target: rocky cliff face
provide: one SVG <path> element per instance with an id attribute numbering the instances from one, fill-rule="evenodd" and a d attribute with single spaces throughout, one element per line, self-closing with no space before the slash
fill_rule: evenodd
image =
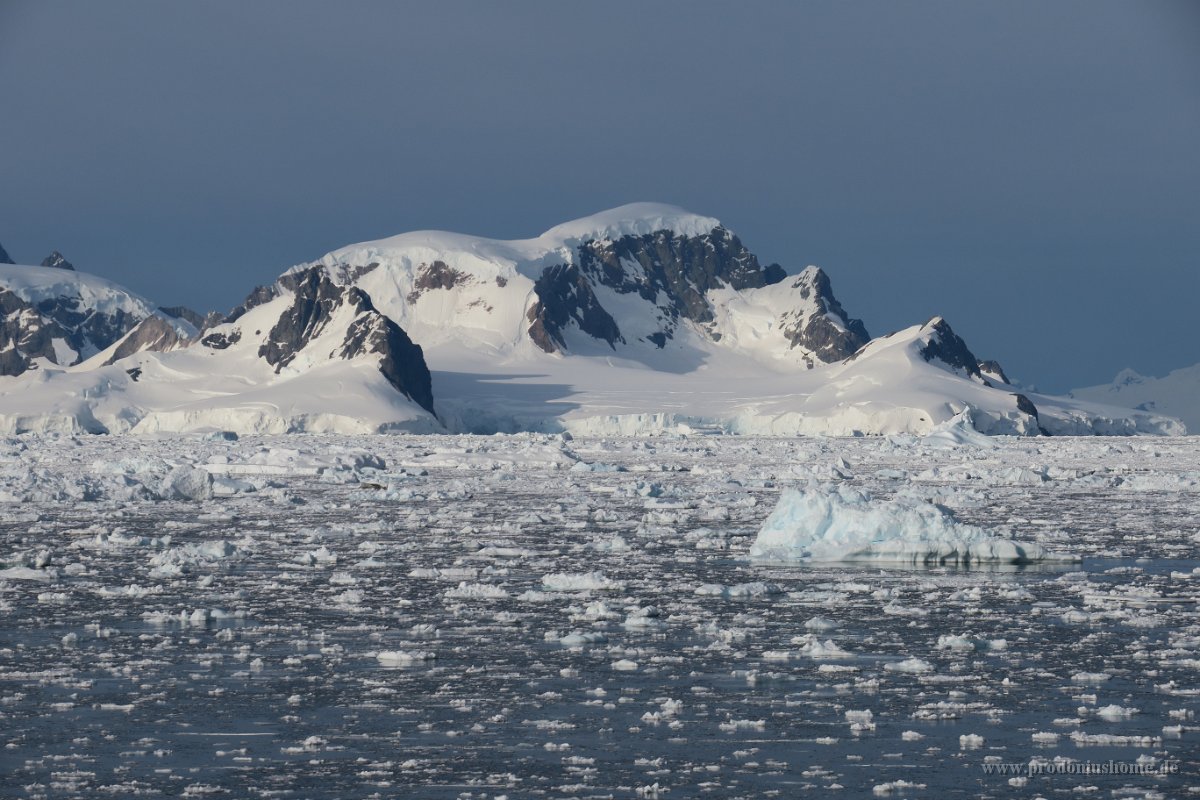
<path id="1" fill-rule="evenodd" d="M 140 352 L 165 352 L 185 345 L 188 341 L 169 323 L 160 317 L 152 316 L 145 319 L 124 338 L 104 363 L 110 365 L 121 359 L 128 357 Z"/>
<path id="2" fill-rule="evenodd" d="M 530 337 L 547 352 L 566 350 L 563 328 L 573 320 L 580 330 L 615 347 L 618 342 L 627 343 L 618 320 L 603 305 L 596 292 L 602 287 L 620 295 L 638 296 L 649 305 L 657 329 L 641 338 L 661 348 L 674 336 L 683 319 L 706 326 L 715 318 L 707 293 L 715 288 L 752 289 L 780 282 L 787 274 L 776 263 L 763 268 L 737 237 L 721 226 L 705 234 L 688 236 L 665 230 L 643 235 L 627 235 L 614 240 L 591 240 L 578 245 L 575 263 L 549 266 L 535 284 L 537 303 L 528 311 Z"/>
<path id="3" fill-rule="evenodd" d="M 575 264 L 563 264 L 547 267 L 535 284 L 536 302 L 526 314 L 530 323 L 528 334 L 535 344 L 546 352 L 566 351 L 567 347 L 564 333 L 569 324 L 573 321 L 580 331 L 615 348 L 616 343 L 625 341 L 616 320 L 602 307 L 591 284 Z"/>
<path id="4" fill-rule="evenodd" d="M 19 375 L 32 368 L 39 359 L 63 366 L 75 364 L 118 341 L 146 317 L 122 308 L 103 310 L 89 307 L 81 297 L 66 295 L 33 301 L 26 300 L 16 292 L 0 286 L 0 375 Z"/>
<path id="5" fill-rule="evenodd" d="M 158 310 L 166 316 L 186 323 L 195 329 L 196 334 L 200 334 L 209 328 L 224 321 L 225 315 L 215 311 L 211 311 L 203 315 L 187 306 L 172 306 L 166 307 L 160 306 Z"/>
<path id="6" fill-rule="evenodd" d="M 801 272 L 790 285 L 802 302 L 780 316 L 779 324 L 792 347 L 799 347 L 813 354 L 815 360 L 824 363 L 832 363 L 849 357 L 869 341 L 870 337 L 862 321 L 850 317 L 833 295 L 828 276 L 820 268 L 810 267 Z"/>
<path id="7" fill-rule="evenodd" d="M 369 354 L 380 355 L 379 369 L 393 387 L 433 414 L 431 378 L 421 350 L 396 323 L 378 312 L 365 292 L 353 286 L 341 286 L 333 282 L 324 268 L 314 267 L 290 276 L 287 283 L 293 293 L 292 303 L 279 317 L 257 353 L 279 372 L 290 365 L 300 353 L 328 333 L 339 343 L 326 357 L 350 359 Z M 328 330 L 339 316 L 345 319 L 345 327 Z"/>
<path id="8" fill-rule="evenodd" d="M 35 359 L 44 358 L 56 364 L 59 356 L 53 344 L 55 338 L 65 342 L 67 333 L 56 323 L 41 316 L 34 308 L 11 291 L 0 290 L 0 376 L 20 375 L 30 368 Z"/>
<path id="9" fill-rule="evenodd" d="M 969 349 L 966 344 L 952 329 L 946 320 L 940 317 L 934 317 L 925 324 L 923 330 L 928 332 L 925 343 L 920 349 L 920 355 L 928 362 L 936 360 L 956 371 L 960 371 L 967 376 L 983 381 L 979 366 L 979 361 Z"/>
<path id="10" fill-rule="evenodd" d="M 0 264 L 13 264 L 15 263 L 9 255 L 2 245 L 0 245 Z"/>
<path id="11" fill-rule="evenodd" d="M 388 318 L 368 308 L 355 319 L 348 329 L 339 354 L 342 359 L 351 359 L 361 355 L 380 354 L 379 370 L 391 385 L 430 413 L 434 414 L 431 374 L 425 361 L 422 349 L 414 343 L 402 329 Z"/>

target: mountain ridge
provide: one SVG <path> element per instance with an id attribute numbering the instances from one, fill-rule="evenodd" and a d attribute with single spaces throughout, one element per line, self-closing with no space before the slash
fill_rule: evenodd
<path id="1" fill-rule="evenodd" d="M 36 378 L 23 373 L 0 381 L 0 430 L 168 431 L 214 429 L 353 432 L 425 430 L 653 433 L 699 426 L 733 432 L 783 435 L 924 433 L 968 411 L 975 429 L 993 434 L 1180 432 L 1177 424 L 1150 413 L 1098 407 L 1040 395 L 1027 396 L 1008 385 L 998 364 L 980 361 L 942 318 L 876 339 L 835 298 L 828 274 L 814 266 L 790 276 L 779 264 L 762 264 L 721 221 L 662 204 L 638 202 L 558 225 L 531 239 L 501 240 L 436 231 L 418 231 L 350 245 L 284 271 L 271 285 L 256 287 L 229 315 L 204 317 L 182 308 L 159 309 L 146 303 L 101 352 L 65 364 L 43 357 Z"/>

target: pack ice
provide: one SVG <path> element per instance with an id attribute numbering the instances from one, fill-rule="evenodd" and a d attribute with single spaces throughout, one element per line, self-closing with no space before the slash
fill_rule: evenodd
<path id="1" fill-rule="evenodd" d="M 900 495 L 890 500 L 875 499 L 861 490 L 845 487 L 824 488 L 814 485 L 802 490 L 793 489 L 783 492 L 775 508 L 760 529 L 750 552 L 752 558 L 782 560 L 803 560 L 819 562 L 870 561 L 933 565 L 996 563 L 1021 564 L 1044 561 L 1075 561 L 1075 557 L 1051 553 L 1039 545 L 997 537 L 978 527 L 958 522 L 947 509 L 918 497 Z"/>

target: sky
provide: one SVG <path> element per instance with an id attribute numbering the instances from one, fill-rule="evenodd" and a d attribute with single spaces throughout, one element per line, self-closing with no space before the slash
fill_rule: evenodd
<path id="1" fill-rule="evenodd" d="M 380 2 L 77 2 L 0 0 L 0 242 L 18 262 L 35 263 L 57 248 L 81 269 L 108 277 L 164 305 L 227 310 L 285 269 L 350 243 L 431 227 L 502 238 L 527 238 L 563 221 L 636 200 L 668 202 L 723 220 L 763 262 L 824 267 L 842 304 L 876 336 L 942 314 L 980 357 L 998 359 L 1012 377 L 1050 391 L 1106 382 L 1125 366 L 1153 375 L 1200 361 L 1200 3 L 1147 1 L 861 2 Z"/>

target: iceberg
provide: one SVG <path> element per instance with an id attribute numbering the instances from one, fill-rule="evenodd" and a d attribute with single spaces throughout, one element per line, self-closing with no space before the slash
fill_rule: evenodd
<path id="1" fill-rule="evenodd" d="M 822 487 L 813 485 L 804 490 L 786 489 L 760 530 L 750 552 L 752 558 L 768 560 L 826 562 L 872 561 L 920 565 L 1022 564 L 1051 561 L 1079 561 L 1077 557 L 1053 553 L 1036 544 L 994 536 L 984 529 L 957 521 L 947 509 L 921 498 L 901 496 L 888 500 L 873 499 L 869 494 L 847 487 Z"/>

